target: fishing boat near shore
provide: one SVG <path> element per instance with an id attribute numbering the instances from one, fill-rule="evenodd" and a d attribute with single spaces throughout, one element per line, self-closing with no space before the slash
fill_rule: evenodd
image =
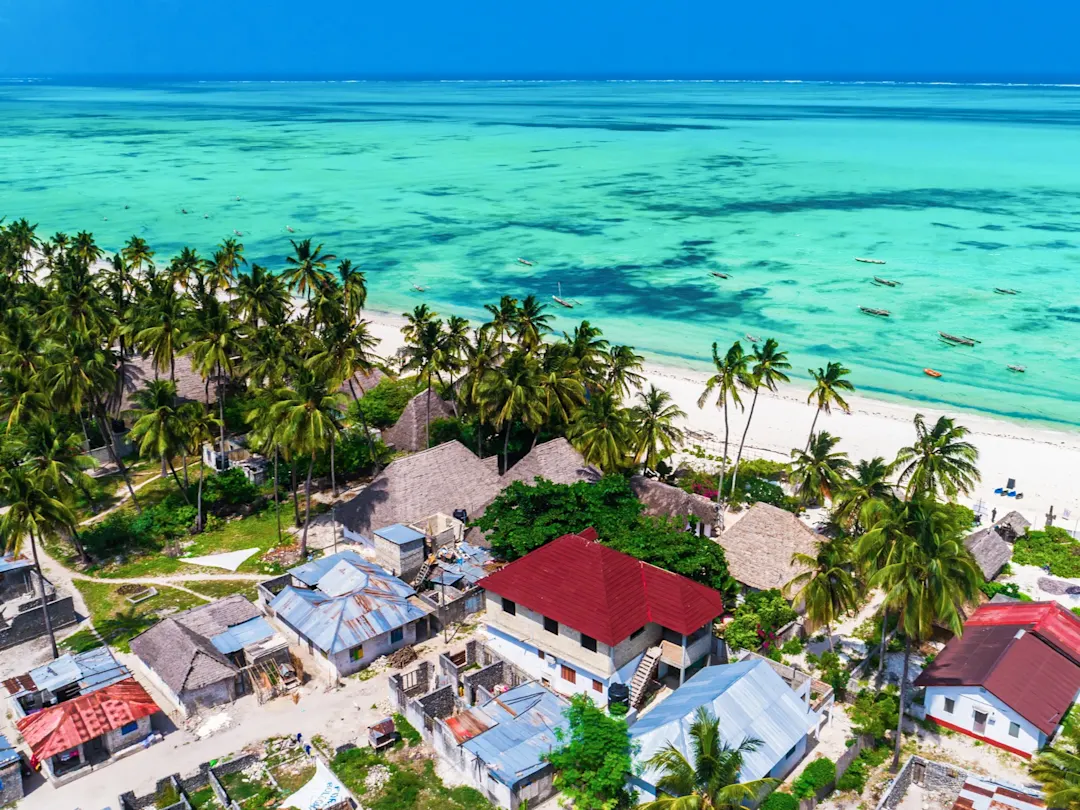
<path id="1" fill-rule="evenodd" d="M 941 339 L 949 343 L 959 345 L 974 346 L 977 341 L 969 337 L 953 335 L 939 331 L 939 335 Z"/>
<path id="2" fill-rule="evenodd" d="M 894 288 L 902 285 L 902 282 L 896 280 L 886 279 L 879 277 L 875 276 L 873 280 L 876 284 Z"/>
<path id="3" fill-rule="evenodd" d="M 535 264 L 534 262 L 521 257 L 517 257 L 517 262 L 522 265 L 531 267 Z"/>
<path id="4" fill-rule="evenodd" d="M 415 283 L 411 286 L 413 290 L 421 293 L 426 292 L 426 288 Z"/>
<path id="5" fill-rule="evenodd" d="M 887 261 L 873 258 L 861 257 L 856 257 L 854 261 L 865 263 L 881 265 L 885 265 Z"/>
<path id="6" fill-rule="evenodd" d="M 552 297 L 555 302 L 564 307 L 571 309 L 573 308 L 574 304 L 562 297 L 561 282 L 558 282 L 558 295 L 553 295 Z"/>
<path id="7" fill-rule="evenodd" d="M 924 368 L 924 374 L 934 378 L 940 378 L 942 375 L 942 373 L 931 368 Z"/>
<path id="8" fill-rule="evenodd" d="M 863 313 L 880 317 L 890 317 L 891 313 L 887 310 L 864 307 L 860 306 L 859 308 Z"/>
<path id="9" fill-rule="evenodd" d="M 745 337 L 746 339 L 753 344 L 761 342 L 761 338 L 750 334 L 746 332 Z"/>
<path id="10" fill-rule="evenodd" d="M 1023 373 L 1026 372 L 1026 367 L 1022 365 L 1007 365 L 1008 370 L 1019 373 Z"/>
<path id="11" fill-rule="evenodd" d="M 710 271 L 710 275 L 723 279 L 729 279 L 730 275 L 729 274 L 717 271 Z"/>
<path id="12" fill-rule="evenodd" d="M 995 287 L 994 290 L 995 293 L 1005 295 L 1017 295 L 1019 291 L 1014 289 L 1006 288 L 1001 288 Z"/>

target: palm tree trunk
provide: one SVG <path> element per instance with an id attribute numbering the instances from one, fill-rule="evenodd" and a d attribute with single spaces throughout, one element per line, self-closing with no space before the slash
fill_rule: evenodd
<path id="1" fill-rule="evenodd" d="M 76 527 L 72 525 L 72 533 L 71 540 L 81 561 L 85 564 L 89 565 L 92 561 L 82 542 Z"/>
<path id="2" fill-rule="evenodd" d="M 184 478 L 184 486 L 185 492 L 189 487 L 189 483 L 188 462 L 187 451 L 185 447 L 182 457 L 182 462 Z"/>
<path id="3" fill-rule="evenodd" d="M 508 469 L 508 444 L 511 432 L 512 422 L 508 420 L 504 437 L 503 460 L 503 465 L 502 474 L 506 473 Z"/>
<path id="4" fill-rule="evenodd" d="M 380 471 L 380 467 L 374 443 L 367 425 L 365 412 L 358 405 L 357 410 L 360 415 L 362 427 L 364 431 L 374 469 L 373 475 L 378 475 Z M 359 398 L 356 393 L 353 383 L 355 377 L 355 373 L 348 381 L 350 390 L 354 398 L 354 402 L 359 403 Z M 360 388 L 363 389 L 361 384 Z"/>
<path id="5" fill-rule="evenodd" d="M 899 769 L 905 704 L 906 687 L 908 676 L 908 672 L 911 642 L 909 637 L 905 637 L 905 655 L 900 686 L 899 705 L 899 715 L 893 762 L 891 768 L 894 773 Z"/>
<path id="6" fill-rule="evenodd" d="M 477 448 L 478 446 L 477 454 L 479 459 L 483 460 L 483 424 L 482 420 L 478 420 L 477 425 Z"/>
<path id="7" fill-rule="evenodd" d="M 128 471 L 119 456 L 115 443 L 115 437 L 111 428 L 111 424 L 104 413 L 104 409 L 99 402 L 95 402 L 95 410 L 105 436 L 107 449 L 112 460 L 123 477 L 133 504 L 134 504 L 138 514 L 143 514 L 132 485 Z"/>
<path id="8" fill-rule="evenodd" d="M 717 490 L 716 499 L 716 508 L 718 524 L 718 529 L 722 533 L 724 529 L 724 509 L 722 505 L 722 493 L 726 471 L 729 446 L 729 417 L 727 404 L 725 402 L 724 413 L 724 425 L 725 429 L 724 444 L 722 456 L 720 473 Z"/>
<path id="9" fill-rule="evenodd" d="M 205 476 L 205 469 L 204 465 L 200 463 L 199 468 L 200 472 L 198 485 L 197 498 L 197 532 L 203 531 L 203 513 L 202 504 L 203 484 Z"/>
<path id="10" fill-rule="evenodd" d="M 174 479 L 184 498 L 186 504 L 190 506 L 190 499 L 188 495 L 186 487 L 182 485 L 173 463 L 171 459 L 168 460 L 168 465 Z"/>
<path id="11" fill-rule="evenodd" d="M 749 428 L 752 420 L 760 388 L 760 384 L 754 388 L 754 395 L 751 407 L 741 439 L 733 472 L 733 478 L 731 488 L 729 492 L 729 499 L 734 496 L 738 473 L 738 469 Z"/>
<path id="12" fill-rule="evenodd" d="M 125 379 L 125 343 L 122 334 L 119 338 L 119 373 L 117 378 L 116 403 L 116 418 L 119 419 L 122 406 L 122 396 Z M 155 378 L 156 376 L 156 366 L 155 368 Z"/>
<path id="13" fill-rule="evenodd" d="M 35 571 L 37 575 L 39 594 L 41 601 L 46 631 L 50 641 L 52 656 L 54 660 L 59 657 L 56 641 L 49 612 L 44 582 L 44 578 L 42 574 L 39 560 L 36 539 L 32 530 L 29 532 Z"/>
<path id="14" fill-rule="evenodd" d="M 278 469 L 279 453 L 279 448 L 275 443 L 274 452 L 274 499 L 277 522 L 277 528 L 278 546 L 282 541 L 282 533 L 280 509 L 279 496 Z"/>
<path id="15" fill-rule="evenodd" d="M 331 449 L 330 453 L 331 457 L 330 462 L 331 470 L 332 496 L 335 499 L 338 495 L 338 490 L 336 481 L 335 460 L 336 432 L 331 438 Z"/>
<path id="16" fill-rule="evenodd" d="M 831 625 L 827 623 L 825 627 L 827 635 L 829 647 L 829 652 L 834 652 L 833 634 L 832 633 Z"/>
<path id="17" fill-rule="evenodd" d="M 219 362 L 218 367 L 218 394 L 219 414 L 220 426 L 219 424 L 220 442 L 220 463 L 222 472 L 229 468 L 225 453 L 225 431 L 224 408 L 224 391 L 222 381 L 223 372 Z"/>
<path id="18" fill-rule="evenodd" d="M 92 449 L 90 445 L 88 433 L 82 411 L 80 410 L 78 414 L 81 429 L 88 453 Z"/>
<path id="19" fill-rule="evenodd" d="M 879 691 L 883 682 L 883 676 L 886 652 L 887 618 L 887 607 L 883 605 L 881 639 L 879 653 L 879 661 L 876 685 Z"/>
<path id="20" fill-rule="evenodd" d="M 300 556 L 301 560 L 306 559 L 307 553 L 307 540 L 310 514 L 311 498 L 311 484 L 313 467 L 315 457 L 313 452 L 310 458 L 306 479 L 306 483 L 305 496 L 306 500 L 304 520 L 300 551 Z"/>
<path id="21" fill-rule="evenodd" d="M 427 404 L 426 411 L 426 426 L 425 443 L 424 448 L 426 449 L 430 447 L 430 424 L 431 420 L 430 405 L 432 385 L 431 384 L 431 376 L 429 372 L 428 378 L 427 395 L 426 400 Z"/>
<path id="22" fill-rule="evenodd" d="M 820 406 L 815 412 L 815 414 L 810 431 L 804 453 L 808 453 L 811 444 L 813 440 L 816 424 L 821 411 Z"/>
<path id="23" fill-rule="evenodd" d="M 298 485 L 295 462 L 291 464 L 291 474 L 292 494 L 294 509 L 294 521 L 296 528 L 302 525 L 299 508 L 298 499 Z"/>

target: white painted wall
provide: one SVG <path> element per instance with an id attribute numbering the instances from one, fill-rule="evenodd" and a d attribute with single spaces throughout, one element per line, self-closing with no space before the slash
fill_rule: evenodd
<path id="1" fill-rule="evenodd" d="M 1019 715 L 1002 701 L 981 687 L 961 686 L 957 687 L 927 687 L 925 697 L 925 709 L 928 717 L 940 719 L 949 724 L 974 734 L 975 711 L 987 714 L 986 729 L 979 735 L 1007 747 L 1033 754 L 1046 743 L 1046 736 L 1027 720 Z M 1009 731 L 1011 721 L 1020 725 L 1018 736 L 1010 736 Z M 948 697 L 956 702 L 951 713 L 947 711 L 945 702 Z"/>
<path id="2" fill-rule="evenodd" d="M 607 690 L 611 683 L 619 682 L 617 673 L 603 674 L 586 669 L 577 661 L 561 658 L 547 650 L 541 660 L 538 648 L 515 638 L 496 626 L 488 625 L 487 630 L 488 635 L 487 644 L 496 653 L 540 682 L 545 682 L 552 690 L 565 695 L 580 693 L 588 694 L 598 702 L 606 700 Z M 572 668 L 576 674 L 574 683 L 562 678 L 562 665 Z M 600 690 L 595 689 L 593 680 L 600 681 Z"/>

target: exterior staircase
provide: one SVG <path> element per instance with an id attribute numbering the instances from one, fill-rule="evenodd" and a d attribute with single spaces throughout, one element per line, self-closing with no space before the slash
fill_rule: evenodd
<path id="1" fill-rule="evenodd" d="M 661 648 L 657 646 L 648 649 L 639 664 L 631 681 L 629 701 L 632 708 L 638 708 L 645 695 L 645 691 L 657 672 L 662 653 Z"/>
<path id="2" fill-rule="evenodd" d="M 436 559 L 436 554 L 431 554 L 424 562 L 421 568 L 414 579 L 411 584 L 414 589 L 416 589 L 425 582 Z"/>

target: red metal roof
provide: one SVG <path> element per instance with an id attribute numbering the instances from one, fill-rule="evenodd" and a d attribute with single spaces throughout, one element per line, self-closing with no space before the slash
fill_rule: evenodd
<path id="1" fill-rule="evenodd" d="M 719 592 L 684 577 L 645 563 L 596 542 L 595 530 L 587 529 L 579 535 L 564 535 L 479 581 L 479 586 L 609 645 L 615 645 L 650 621 L 687 636 L 724 612 Z"/>
<path id="2" fill-rule="evenodd" d="M 18 720 L 16 725 L 33 753 L 33 761 L 38 762 L 68 750 L 136 720 L 152 715 L 160 710 L 146 690 L 131 677 L 99 690 L 53 706 Z"/>
<path id="3" fill-rule="evenodd" d="M 1073 615 L 1055 603 L 1013 603 L 981 606 L 966 623 L 963 635 L 952 640 L 915 682 L 916 686 L 981 686 L 1046 734 L 1053 734 L 1061 719 L 1080 691 L 1080 644 L 1080 624 Z"/>

